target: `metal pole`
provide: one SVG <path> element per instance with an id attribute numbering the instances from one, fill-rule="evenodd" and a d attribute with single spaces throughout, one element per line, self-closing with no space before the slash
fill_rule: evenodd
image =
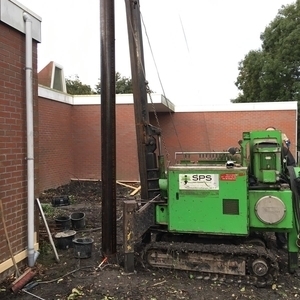
<path id="1" fill-rule="evenodd" d="M 100 24 L 101 76 L 101 150 L 102 154 L 101 158 L 102 202 L 102 250 L 105 255 L 116 254 L 116 135 L 115 100 L 115 42 L 114 7 L 114 0 L 100 0 Z"/>
<path id="2" fill-rule="evenodd" d="M 149 115 L 147 105 L 147 95 L 145 73 L 144 58 L 142 34 L 141 25 L 139 1 L 125 0 L 126 10 L 129 45 L 131 64 L 131 68 L 133 89 L 134 105 L 136 129 L 137 147 L 138 153 L 139 167 L 141 186 L 141 198 L 145 200 L 148 199 L 147 167 L 146 147 L 147 141 L 147 134 L 146 127 L 149 123 Z"/>

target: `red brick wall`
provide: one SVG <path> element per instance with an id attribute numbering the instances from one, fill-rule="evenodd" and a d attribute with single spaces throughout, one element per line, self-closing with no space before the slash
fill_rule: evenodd
<path id="1" fill-rule="evenodd" d="M 40 184 L 40 190 L 42 191 L 48 188 L 54 188 L 70 181 L 70 178 L 74 176 L 74 166 L 73 161 L 75 157 L 74 155 L 75 151 L 73 145 L 72 118 L 72 111 L 73 107 L 71 105 L 41 98 L 39 100 L 39 108 L 40 146 L 39 150 L 40 164 L 39 163 L 40 171 L 40 176 L 39 180 Z"/>
<path id="2" fill-rule="evenodd" d="M 100 163 L 101 159 L 100 144 L 101 133 L 100 116 L 101 113 L 99 105 L 88 105 L 86 106 L 74 106 L 72 113 L 73 137 L 74 169 L 71 177 L 76 178 L 84 178 L 91 179 L 89 178 L 99 179 L 101 174 Z"/>
<path id="3" fill-rule="evenodd" d="M 57 187 L 70 181 L 70 178 L 89 179 L 100 179 L 101 175 L 101 123 L 100 121 L 101 109 L 100 105 L 87 105 L 73 106 L 63 103 L 42 98 L 39 99 L 40 136 L 40 191 L 50 188 Z M 116 106 L 116 127 L 117 139 L 116 143 L 117 169 L 117 179 L 122 180 L 138 180 L 137 146 L 135 140 L 135 128 L 133 110 L 133 105 L 129 104 L 125 104 Z"/>
<path id="4" fill-rule="evenodd" d="M 72 127 L 74 163 L 74 170 L 71 177 L 78 178 L 95 178 L 99 179 L 101 176 L 101 121 L 100 123 L 101 107 L 98 105 L 81 105 L 79 106 L 74 106 L 72 110 Z M 137 154 L 137 149 L 135 139 L 135 127 L 133 113 L 133 105 L 122 104 L 116 106 L 116 126 L 117 142 L 116 140 L 117 179 L 122 180 L 126 179 L 131 180 L 138 180 L 138 169 L 136 160 Z"/>
<path id="5" fill-rule="evenodd" d="M 11 242 L 13 253 L 17 253 L 25 249 L 27 245 L 27 193 L 26 130 L 26 108 L 25 75 L 25 35 L 0 22 L 0 199 L 2 199 L 9 238 Z M 35 163 L 35 190 L 39 190 L 37 179 L 39 177 L 38 170 L 38 140 L 38 117 L 37 110 L 38 106 L 37 95 L 37 43 L 33 41 L 33 76 L 34 86 L 33 93 L 34 99 Z M 2 224 L 0 227 L 0 235 L 2 238 L 0 242 L 0 262 L 9 258 L 9 254 L 4 236 L 5 236 Z"/>
<path id="6" fill-rule="evenodd" d="M 116 106 L 116 120 L 117 126 L 116 131 L 117 165 L 117 180 L 139 180 L 139 176 L 137 154 L 137 149 L 135 128 L 134 113 L 134 109 L 132 104 L 122 104 Z"/>
<path id="7" fill-rule="evenodd" d="M 99 179 L 101 175 L 101 126 L 100 121 L 101 109 L 100 105 L 77 105 L 73 106 L 45 99 L 40 99 L 40 184 L 41 190 L 61 185 L 69 182 L 70 178 L 89 179 Z M 238 146 L 238 142 L 242 137 L 243 131 L 259 130 L 272 126 L 280 129 L 287 134 L 292 142 L 291 150 L 295 151 L 296 138 L 295 129 L 296 111 L 248 111 L 244 112 L 180 112 L 171 114 L 167 113 L 157 113 L 162 130 L 163 152 L 169 154 L 167 160 L 174 164 L 174 152 L 179 151 L 222 151 L 227 149 L 231 146 Z M 117 180 L 139 180 L 133 104 L 121 104 L 116 106 Z M 155 118 L 151 114 L 151 123 L 157 127 Z"/>
<path id="8" fill-rule="evenodd" d="M 227 149 L 231 146 L 238 146 L 238 142 L 242 137 L 243 131 L 248 131 L 264 129 L 271 126 L 279 129 L 286 133 L 292 143 L 291 150 L 295 154 L 296 148 L 295 120 L 297 119 L 296 111 L 260 111 L 256 112 L 252 111 L 239 111 L 235 112 L 182 112 L 172 114 L 172 120 L 169 114 L 159 114 L 159 120 L 162 130 L 162 136 L 165 142 L 167 150 L 170 154 L 170 161 L 174 163 L 174 153 L 177 151 L 222 151 Z M 154 126 L 155 124 L 154 117 L 151 121 Z"/>

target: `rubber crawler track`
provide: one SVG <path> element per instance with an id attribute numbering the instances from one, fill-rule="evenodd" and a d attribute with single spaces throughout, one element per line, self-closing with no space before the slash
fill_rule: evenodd
<path id="1" fill-rule="evenodd" d="M 232 245 L 208 244 L 170 242 L 152 242 L 147 245 L 142 253 L 144 261 L 146 261 L 149 266 L 154 267 L 148 259 L 152 252 L 164 254 L 177 252 L 178 253 L 185 253 L 190 252 L 194 253 L 219 255 L 223 257 L 243 257 L 246 263 L 246 275 L 240 276 L 241 275 L 220 274 L 205 272 L 199 272 L 195 270 L 197 273 L 197 278 L 206 280 L 210 280 L 224 282 L 235 282 L 243 284 L 252 285 L 259 287 L 265 287 L 271 285 L 276 282 L 279 268 L 276 256 L 266 247 L 257 245 L 245 244 Z M 249 263 L 255 259 L 264 259 L 268 264 L 269 269 L 266 275 L 262 276 L 256 276 L 251 269 L 251 263 Z M 161 265 L 162 268 L 169 268 L 171 267 Z"/>

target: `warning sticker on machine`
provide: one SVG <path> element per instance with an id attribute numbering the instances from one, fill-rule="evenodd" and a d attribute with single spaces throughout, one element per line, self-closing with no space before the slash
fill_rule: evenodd
<path id="1" fill-rule="evenodd" d="M 217 174 L 179 174 L 179 189 L 182 190 L 218 190 L 219 188 L 219 175 Z"/>
<path id="2" fill-rule="evenodd" d="M 238 174 L 232 173 L 223 173 L 225 174 L 220 174 L 220 180 L 225 181 L 236 181 L 236 175 Z"/>

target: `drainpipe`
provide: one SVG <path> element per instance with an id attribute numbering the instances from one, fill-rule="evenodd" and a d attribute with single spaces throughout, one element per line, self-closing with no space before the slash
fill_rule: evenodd
<path id="1" fill-rule="evenodd" d="M 32 69 L 32 21 L 27 13 L 23 13 L 23 18 L 25 22 L 26 52 L 26 60 L 25 64 L 26 78 L 26 113 L 27 135 L 27 180 L 28 214 L 28 244 L 27 248 L 28 254 L 28 266 L 33 267 L 38 256 L 38 252 L 34 250 L 34 145 L 33 122 L 33 92 Z"/>

